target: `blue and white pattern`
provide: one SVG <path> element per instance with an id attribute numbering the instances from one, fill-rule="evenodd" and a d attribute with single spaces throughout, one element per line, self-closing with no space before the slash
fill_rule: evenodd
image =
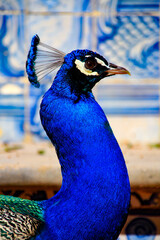
<path id="1" fill-rule="evenodd" d="M 22 15 L 15 16 L 11 15 L 0 15 L 0 26 L 1 30 L 0 39 L 0 63 L 1 61 L 0 68 L 0 81 L 1 83 L 3 77 L 19 77 L 24 76 L 25 59 L 24 50 L 24 16 Z"/>
<path id="2" fill-rule="evenodd" d="M 108 15 L 111 16 L 115 15 L 116 12 L 117 16 L 119 13 L 124 13 L 127 15 L 131 15 L 129 14 L 133 13 L 136 15 L 140 13 L 140 15 L 146 13 L 150 15 L 155 15 L 158 13 L 159 9 L 159 0 L 146 0 L 148 1 L 142 0 L 100 0 L 97 2 L 97 6 L 99 10 L 105 13 L 107 12 Z"/>
<path id="3" fill-rule="evenodd" d="M 48 1 L 40 0 L 33 0 L 35 1 L 29 0 L 28 3 L 28 7 L 29 11 L 34 12 L 71 12 L 86 12 L 91 11 L 91 1 L 87 0 L 77 1 L 72 0 L 68 1 L 64 0 L 46 0 Z"/>
<path id="4" fill-rule="evenodd" d="M 22 0 L 1 0 L 0 3 L 0 11 L 4 11 L 6 10 L 9 11 L 7 10 L 16 11 L 24 10 L 24 6 L 25 2 Z"/>
<path id="5" fill-rule="evenodd" d="M 149 12 L 149 13 L 152 12 L 158 12 L 159 10 L 159 1 L 157 0 L 146 0 L 148 1 L 140 0 L 118 0 L 117 3 L 117 11 L 120 12 L 142 12 L 140 13 Z"/>
<path id="6" fill-rule="evenodd" d="M 60 50 L 67 53 L 77 48 L 91 48 L 91 23 L 91 18 L 89 17 L 84 17 L 69 15 L 63 15 L 57 14 L 53 17 L 54 16 L 46 16 L 40 15 L 36 16 L 34 15 L 28 16 L 28 20 L 27 29 L 29 29 L 29 38 L 28 49 L 30 46 L 30 42 L 33 36 L 33 35 L 37 34 L 40 36 L 41 42 L 43 42 Z M 29 27 L 32 26 L 32 28 Z"/>
<path id="7" fill-rule="evenodd" d="M 13 142 L 20 141 L 23 139 L 24 135 L 24 121 L 25 111 L 24 88 L 24 84 L 15 83 L 11 83 L 9 80 L 5 82 L 7 83 L 0 84 L 0 135 L 1 141 L 2 141 L 6 143 L 11 141 Z"/>
<path id="8" fill-rule="evenodd" d="M 107 58 L 111 62 L 128 68 L 131 72 L 131 78 L 124 76 L 125 81 L 121 86 L 113 84 L 117 77 L 114 77 L 111 85 L 107 84 L 108 79 L 105 79 L 101 84 L 97 86 L 96 94 L 100 103 L 107 114 L 116 116 L 123 115 L 128 115 L 132 116 L 137 115 L 159 115 L 159 85 L 158 85 L 160 73 L 159 58 L 159 29 L 158 4 L 157 0 L 140 1 L 134 0 L 102 0 L 98 1 L 86 0 L 78 1 L 52 0 L 29 1 L 19 0 L 2 0 L 0 3 L 0 24 L 1 28 L 0 47 L 0 84 L 12 83 L 16 87 L 18 83 L 24 82 L 25 70 L 25 62 L 31 39 L 34 34 L 38 34 L 43 42 L 67 53 L 77 48 L 82 48 L 93 49 L 99 52 Z M 30 87 L 30 93 L 28 97 L 25 92 L 23 97 L 29 101 L 30 110 L 25 110 L 29 105 L 23 106 L 24 110 L 21 113 L 21 122 L 13 114 L 12 119 L 3 112 L 10 112 L 10 104 L 1 107 L 6 96 L 1 93 L 0 122 L 0 132 L 5 133 L 3 121 L 4 117 L 9 121 L 9 127 L 14 130 L 9 132 L 4 138 L 1 134 L 1 140 L 9 141 L 14 140 L 12 132 L 18 132 L 14 134 L 15 140 L 22 139 L 25 133 L 24 128 L 20 126 L 30 119 L 29 123 L 31 132 L 37 136 L 42 137 L 46 135 L 41 127 L 39 116 L 39 102 L 47 87 L 55 75 L 53 74 L 41 83 L 41 89 L 36 91 Z M 19 96 L 13 95 L 17 102 L 17 108 L 21 102 Z M 13 97 L 11 88 L 10 87 L 10 94 L 6 97 L 11 100 Z M 23 112 L 30 112 L 30 116 L 26 117 Z M 97 15 L 92 11 L 99 11 Z M 17 122 L 19 127 L 15 128 Z M 24 10 L 28 11 L 25 14 Z"/>
<path id="9" fill-rule="evenodd" d="M 132 78 L 144 79 L 148 79 L 159 78 L 160 74 L 159 58 L 159 17 L 145 16 L 123 16 L 121 17 L 114 17 L 110 19 L 110 22 L 103 17 L 100 17 L 98 22 L 99 26 L 98 39 L 98 51 L 104 55 L 109 58 L 109 61 L 121 64 L 123 66 L 127 66 L 130 70 L 134 69 L 134 73 Z"/>
<path id="10" fill-rule="evenodd" d="M 107 115 L 129 115 L 127 116 L 134 115 L 157 115 L 160 113 L 160 109 L 159 102 L 160 101 L 159 94 L 159 86 L 157 85 L 130 85 L 118 84 L 114 85 L 100 84 L 97 88 L 97 97 L 99 104 L 100 104 Z"/>

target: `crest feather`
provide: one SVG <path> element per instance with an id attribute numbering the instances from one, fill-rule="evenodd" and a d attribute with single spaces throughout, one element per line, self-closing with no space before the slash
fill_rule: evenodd
<path id="1" fill-rule="evenodd" d="M 36 33 L 36 35 L 34 35 L 31 42 L 31 46 L 29 51 L 28 56 L 26 63 L 26 69 L 28 76 L 28 78 L 32 85 L 36 86 L 34 87 L 39 87 L 40 85 L 39 81 L 51 72 L 62 65 L 64 60 L 65 53 L 50 46 L 41 42 L 39 37 Z"/>

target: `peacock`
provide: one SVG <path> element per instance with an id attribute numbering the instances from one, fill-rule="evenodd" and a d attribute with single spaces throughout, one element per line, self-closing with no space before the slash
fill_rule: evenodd
<path id="1" fill-rule="evenodd" d="M 61 166 L 62 178 L 62 185 L 57 194 L 48 200 L 40 201 L 34 201 L 8 196 L 0 195 L 0 240 L 10 239 L 19 240 L 25 239 L 44 240 L 113 240 L 117 239 L 126 220 L 128 213 L 130 201 L 130 186 L 128 174 L 123 155 L 104 112 L 93 96 L 92 89 L 101 79 L 117 74 L 129 74 L 129 71 L 124 68 L 108 62 L 104 57 L 97 53 L 86 49 L 82 50 L 78 49 L 67 54 L 41 42 L 39 36 L 35 35 L 32 39 L 30 48 L 26 64 L 26 69 L 29 81 L 36 87 L 40 87 L 40 80 L 56 68 L 60 67 L 50 88 L 44 95 L 40 107 L 40 116 L 42 125 L 47 135 L 54 146 Z"/>

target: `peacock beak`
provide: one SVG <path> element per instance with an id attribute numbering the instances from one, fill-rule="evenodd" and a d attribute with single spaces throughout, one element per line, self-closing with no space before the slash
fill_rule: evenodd
<path id="1" fill-rule="evenodd" d="M 131 75 L 129 71 L 128 70 L 124 68 L 111 63 L 109 63 L 109 68 L 105 71 L 107 76 L 109 75 L 122 74 L 126 74 Z"/>

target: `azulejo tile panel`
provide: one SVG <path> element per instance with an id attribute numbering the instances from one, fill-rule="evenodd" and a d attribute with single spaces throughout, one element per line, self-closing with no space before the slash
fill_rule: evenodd
<path id="1" fill-rule="evenodd" d="M 91 35 L 92 25 L 92 20 L 90 17 L 84 16 L 86 17 L 81 16 L 65 15 L 58 14 L 58 15 L 51 16 L 47 16 L 39 15 L 38 16 L 32 15 L 28 16 L 27 30 L 29 38 L 28 47 L 30 46 L 30 41 L 34 34 L 38 34 L 42 42 L 61 50 L 67 53 L 77 48 L 91 48 L 91 39 L 92 33 Z"/>
<path id="2" fill-rule="evenodd" d="M 3 11 L 8 10 L 6 11 L 10 10 L 12 11 L 23 10 L 24 8 L 24 4 L 25 0 L 1 0 L 0 3 L 0 11 Z"/>
<path id="3" fill-rule="evenodd" d="M 108 60 L 123 66 L 127 66 L 132 74 L 132 78 L 141 79 L 152 79 L 156 77 L 157 81 L 160 75 L 159 56 L 159 17 L 147 16 L 130 16 L 112 17 L 109 20 L 104 16 L 98 18 L 98 43 L 97 45 L 98 51 L 105 55 Z"/>
<path id="4" fill-rule="evenodd" d="M 91 11 L 91 1 L 89 0 L 74 1 L 74 0 L 67 1 L 63 0 L 56 0 L 52 1 L 48 0 L 47 1 L 41 0 L 34 0 L 36 1 L 29 0 L 28 3 L 28 8 L 30 11 L 50 12 L 78 12 Z"/>
<path id="5" fill-rule="evenodd" d="M 11 142 L 22 141 L 22 140 L 24 136 L 24 114 L 25 116 L 24 109 L 25 105 L 24 98 L 24 86 L 23 84 L 15 83 L 11 83 L 9 80 L 8 82 L 1 84 L 0 85 L 0 137 L 2 142 Z"/>
<path id="6" fill-rule="evenodd" d="M 145 13 L 158 13 L 159 9 L 159 1 L 157 0 L 146 0 L 148 1 L 140 0 L 100 0 L 97 2 L 98 8 L 101 12 L 107 12 L 107 14 L 111 15 L 117 13 L 133 13 L 137 14 L 137 12 L 142 14 Z"/>
<path id="7" fill-rule="evenodd" d="M 0 30 L 1 28 L 0 35 L 0 63 L 1 61 L 0 68 L 0 81 L 2 81 L 2 78 L 11 77 L 20 77 L 24 76 L 25 59 L 24 50 L 25 39 L 24 38 L 24 16 L 22 15 L 12 16 L 14 15 L 0 15 Z"/>
<path id="8" fill-rule="evenodd" d="M 107 115 L 157 115 L 160 113 L 159 100 L 159 85 L 147 85 L 143 84 L 139 85 L 127 85 L 123 84 L 109 85 L 99 84 L 97 87 L 97 97 L 98 101 L 104 110 Z"/>
<path id="9" fill-rule="evenodd" d="M 0 77 L 1 82 L 5 81 L 5 77 L 17 77 L 18 82 L 24 74 L 26 55 L 24 48 L 29 48 L 31 38 L 34 34 L 38 33 L 42 41 L 67 53 L 76 48 L 82 48 L 95 49 L 94 43 L 97 36 L 97 51 L 105 55 L 108 60 L 127 67 L 131 72 L 133 82 L 136 78 L 138 83 L 147 79 L 147 81 L 154 80 L 158 81 L 159 73 L 159 48 L 158 43 L 159 17 L 153 16 L 139 16 L 133 15 L 119 16 L 115 17 L 116 13 L 124 12 L 128 13 L 137 9 L 143 8 L 143 12 L 152 11 L 156 12 L 158 8 L 158 4 L 157 0 L 145 2 L 132 0 L 133 1 L 123 0 L 115 1 L 105 0 L 97 2 L 84 0 L 80 2 L 59 0 L 53 1 L 31 1 L 9 0 L 5 1 L 1 1 L 0 8 L 1 11 L 6 10 L 12 11 L 7 15 L 0 15 L 1 32 L 0 47 L 1 52 Z M 154 96 L 146 95 L 146 86 L 136 88 L 141 90 L 141 100 L 139 96 L 133 97 L 131 93 L 126 94 L 127 89 L 132 89 L 131 92 L 135 91 L 135 86 L 126 87 L 125 84 L 121 87 L 121 92 L 125 97 L 119 96 L 119 100 L 115 94 L 110 93 L 111 89 L 109 86 L 104 95 L 100 86 L 97 87 L 97 91 L 98 99 L 104 108 L 106 113 L 112 115 L 136 115 L 159 114 L 159 108 L 158 106 L 159 96 L 158 92 L 160 88 L 156 85 L 150 87 L 154 92 Z M 30 120 L 32 132 L 41 135 L 43 131 L 40 126 L 37 97 L 40 99 L 45 90 L 43 90 L 36 93 L 34 97 L 31 93 L 29 102 L 31 102 Z M 82 12 L 92 11 L 93 10 L 99 10 L 101 15 L 99 17 L 76 15 Z M 118 90 L 119 86 L 112 86 Z M 70 12 L 70 14 L 65 15 L 65 12 Z M 54 79 L 52 74 L 49 79 Z M 47 17 L 45 13 L 50 13 Z M 96 27 L 98 32 L 96 37 Z M 27 10 L 23 13 L 21 10 Z M 39 127 L 36 130 L 35 126 Z M 106 92 L 108 96 L 106 99 Z"/>
<path id="10" fill-rule="evenodd" d="M 117 3 L 117 11 L 120 12 L 136 12 L 134 11 L 138 12 L 136 11 L 145 12 L 155 12 L 159 10 L 159 1 L 157 0 L 146 0 L 148 1 L 140 0 L 118 0 Z"/>

